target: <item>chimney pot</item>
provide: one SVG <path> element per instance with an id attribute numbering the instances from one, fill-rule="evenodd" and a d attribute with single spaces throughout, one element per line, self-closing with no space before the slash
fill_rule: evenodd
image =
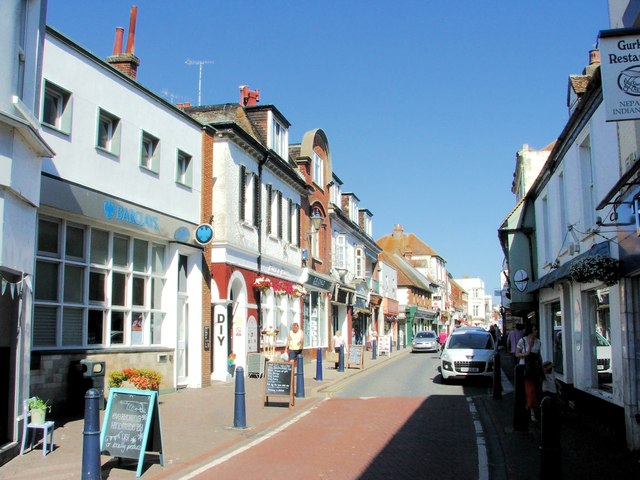
<path id="1" fill-rule="evenodd" d="M 134 44 L 136 23 L 137 13 L 137 6 L 132 6 L 130 16 L 130 21 L 128 39 L 126 53 L 129 54 L 134 54 Z"/>
<path id="2" fill-rule="evenodd" d="M 124 29 L 123 27 L 117 27 L 116 29 L 116 33 L 113 52 L 113 55 L 120 55 L 122 52 Z"/>
<path id="3" fill-rule="evenodd" d="M 600 58 L 600 53 L 598 49 L 594 49 L 589 52 L 589 65 L 599 64 L 601 63 Z"/>

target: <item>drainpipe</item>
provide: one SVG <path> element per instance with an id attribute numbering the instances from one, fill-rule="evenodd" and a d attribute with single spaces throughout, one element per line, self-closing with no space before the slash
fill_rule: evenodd
<path id="1" fill-rule="evenodd" d="M 260 195 L 256 207 L 259 212 L 257 225 L 258 241 L 258 247 L 257 268 L 258 276 L 262 273 L 261 269 L 262 245 L 262 205 L 261 196 L 262 174 L 264 164 L 268 161 L 269 155 L 266 153 L 262 160 L 259 161 L 258 166 L 258 183 L 260 186 Z M 262 324 L 261 299 L 262 292 L 258 291 L 256 299 L 256 303 L 258 314 L 258 318 L 259 330 L 262 331 Z M 257 335 L 258 345 L 258 351 L 261 351 L 261 335 Z"/>

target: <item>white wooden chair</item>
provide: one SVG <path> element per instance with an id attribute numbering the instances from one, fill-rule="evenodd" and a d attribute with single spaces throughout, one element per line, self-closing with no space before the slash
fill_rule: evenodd
<path id="1" fill-rule="evenodd" d="M 34 448 L 35 435 L 38 431 L 42 431 L 43 439 L 43 456 L 46 456 L 48 452 L 53 451 L 54 442 L 53 437 L 55 425 L 55 422 L 50 420 L 42 424 L 35 424 L 31 422 L 31 413 L 28 406 L 28 400 L 23 401 L 23 428 L 20 455 L 23 455 L 27 441 L 27 436 L 29 436 L 30 450 Z"/>

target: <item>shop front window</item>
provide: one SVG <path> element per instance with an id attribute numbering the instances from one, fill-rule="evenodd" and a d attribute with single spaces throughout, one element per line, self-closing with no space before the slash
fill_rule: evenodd
<path id="1" fill-rule="evenodd" d="M 547 308 L 548 319 L 550 319 L 552 326 L 552 343 L 554 368 L 557 373 L 563 373 L 564 369 L 563 367 L 564 363 L 563 342 L 563 327 L 561 305 L 559 301 L 551 303 Z"/>
<path id="2" fill-rule="evenodd" d="M 66 220 L 40 218 L 38 224 L 38 249 L 35 274 L 33 345 L 39 348 L 137 345 L 160 344 L 164 314 L 161 301 L 166 280 L 165 246 L 87 226 L 67 224 Z M 61 256 L 59 246 L 65 246 Z"/>
<path id="3" fill-rule="evenodd" d="M 304 324 L 305 346 L 312 347 L 316 347 L 328 345 L 326 318 L 326 305 L 322 293 L 315 291 L 310 291 L 304 298 L 303 306 Z"/>
<path id="4" fill-rule="evenodd" d="M 592 363 L 594 371 L 594 377 L 597 377 L 597 387 L 602 390 L 612 392 L 612 356 L 611 333 L 611 326 L 609 304 L 609 292 L 608 288 L 592 290 L 588 293 L 590 317 L 593 325 L 592 329 Z"/>

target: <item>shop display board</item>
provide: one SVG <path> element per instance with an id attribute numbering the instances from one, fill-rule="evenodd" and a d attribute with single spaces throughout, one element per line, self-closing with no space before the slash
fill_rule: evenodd
<path id="1" fill-rule="evenodd" d="M 364 360 L 364 345 L 351 345 L 349 348 L 348 363 L 347 368 L 358 368 L 362 369 Z"/>
<path id="2" fill-rule="evenodd" d="M 390 356 L 390 352 L 391 338 L 388 334 L 384 336 L 379 336 L 377 339 L 377 354 L 380 355 L 385 354 Z"/>
<path id="3" fill-rule="evenodd" d="M 276 397 L 286 397 L 289 404 L 289 406 L 294 405 L 293 372 L 293 362 L 274 362 L 270 361 L 266 363 L 265 384 L 264 403 L 266 406 L 269 402 L 269 398 Z"/>
<path id="4" fill-rule="evenodd" d="M 139 390 L 112 388 L 109 392 L 109 396 L 101 431 L 101 453 L 112 457 L 134 459 L 138 460 L 137 476 L 141 476 L 144 459 L 147 452 L 155 452 L 159 454 L 160 464 L 163 465 L 163 452 L 158 399 L 158 392 L 149 390 Z"/>

